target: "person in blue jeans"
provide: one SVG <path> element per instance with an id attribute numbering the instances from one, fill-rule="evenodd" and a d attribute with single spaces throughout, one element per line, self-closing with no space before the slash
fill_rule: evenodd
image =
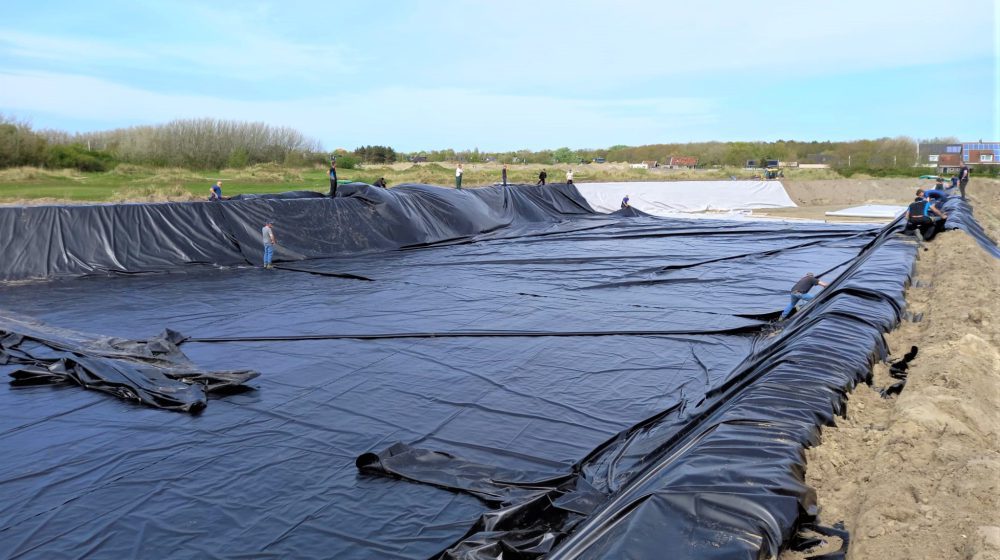
<path id="1" fill-rule="evenodd" d="M 262 239 L 264 247 L 264 269 L 273 269 L 272 261 L 274 246 L 276 245 L 276 241 L 273 229 L 273 221 L 267 221 L 262 229 Z"/>
<path id="2" fill-rule="evenodd" d="M 817 279 L 812 272 L 809 272 L 794 285 L 791 291 L 790 302 L 781 315 L 779 320 L 784 320 L 792 311 L 800 300 L 812 300 L 815 296 L 808 293 L 812 287 L 818 285 L 824 287 L 829 285 Z"/>

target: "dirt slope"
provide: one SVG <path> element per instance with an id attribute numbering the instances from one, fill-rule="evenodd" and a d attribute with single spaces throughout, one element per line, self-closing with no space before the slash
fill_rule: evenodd
<path id="1" fill-rule="evenodd" d="M 843 519 L 852 535 L 850 559 L 1000 559 L 1000 298 L 1000 261 L 986 254 L 966 233 L 946 232 L 920 252 L 914 283 L 906 295 L 911 312 L 923 313 L 920 322 L 907 321 L 886 337 L 895 360 L 916 344 L 920 351 L 911 364 L 904 392 L 892 399 L 882 399 L 875 390 L 862 385 L 849 397 L 848 418 L 837 427 L 824 430 L 822 445 L 808 451 L 807 482 L 817 489 L 822 521 L 829 524 Z M 1000 182 L 974 181 L 970 189 L 976 216 L 993 236 L 1000 230 Z M 874 387 L 885 387 L 894 382 L 883 363 L 876 366 Z M 803 558 L 787 552 L 782 558 Z"/>

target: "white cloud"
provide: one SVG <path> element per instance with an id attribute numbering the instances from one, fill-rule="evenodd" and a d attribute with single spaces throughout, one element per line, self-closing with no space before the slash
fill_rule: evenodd
<path id="1" fill-rule="evenodd" d="M 113 40 L 88 36 L 64 36 L 0 27 L 0 54 L 11 60 L 54 63 L 69 71 L 92 70 L 100 69 L 114 73 L 142 72 L 154 75 L 169 73 L 188 75 L 225 77 L 253 81 L 288 79 L 308 81 L 312 75 L 317 81 L 332 74 L 350 74 L 356 67 L 351 61 L 364 59 L 346 47 L 284 38 L 271 31 L 266 24 L 239 12 L 225 13 L 212 12 L 203 7 L 197 15 L 198 26 L 212 28 L 212 32 L 193 41 L 188 35 L 158 39 L 147 37 L 139 41 Z M 194 14 L 178 9 L 174 17 L 192 18 Z"/>
<path id="2" fill-rule="evenodd" d="M 124 49 L 119 45 L 105 41 L 73 37 L 62 37 L 9 29 L 0 29 L 0 51 L 10 55 L 31 59 L 53 60 L 65 62 L 95 60 L 119 63 L 149 62 L 149 57 L 133 49 Z"/>

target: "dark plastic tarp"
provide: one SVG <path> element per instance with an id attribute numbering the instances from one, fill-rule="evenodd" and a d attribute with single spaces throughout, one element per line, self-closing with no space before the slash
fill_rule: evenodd
<path id="1" fill-rule="evenodd" d="M 402 558 L 453 557 L 582 557 L 758 558 L 773 554 L 813 512 L 813 494 L 802 482 L 803 450 L 843 408 L 844 393 L 868 374 L 872 360 L 886 352 L 880 334 L 899 320 L 915 246 L 892 227 L 664 219 L 633 212 L 595 215 L 570 185 L 473 189 L 344 187 L 342 197 L 2 210 L 0 226 L 10 232 L 49 231 L 49 239 L 24 241 L 22 232 L 2 239 L 31 251 L 3 270 L 6 278 L 88 276 L 0 286 L 0 306 L 53 329 L 73 329 L 89 336 L 151 341 L 166 328 L 184 333 L 183 352 L 202 371 L 260 371 L 253 390 L 214 399 L 200 415 L 178 414 L 72 386 L 0 386 L 0 555 L 11 557 L 145 556 Z M 833 284 L 778 331 L 769 321 L 786 305 L 791 284 L 809 270 Z M 260 261 L 260 224 L 271 218 L 279 240 L 278 270 L 247 269 Z"/>

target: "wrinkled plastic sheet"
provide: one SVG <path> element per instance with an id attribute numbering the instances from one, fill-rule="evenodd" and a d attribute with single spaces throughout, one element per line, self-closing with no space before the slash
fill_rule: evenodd
<path id="1" fill-rule="evenodd" d="M 824 214 L 828 216 L 850 217 L 869 218 L 886 218 L 890 219 L 895 218 L 907 210 L 907 206 L 869 204 L 856 206 L 834 211 L 829 211 Z"/>
<path id="2" fill-rule="evenodd" d="M 990 236 L 975 219 L 973 208 L 970 202 L 954 195 L 950 195 L 946 199 L 942 209 L 947 213 L 948 219 L 945 224 L 945 230 L 961 230 L 971 236 L 983 249 L 996 258 L 1000 258 L 1000 250 L 995 239 Z"/>
<path id="3" fill-rule="evenodd" d="M 115 209 L 57 209 L 62 224 L 90 231 L 97 221 L 121 211 L 144 221 L 143 237 L 171 236 L 165 215 L 221 235 L 214 238 L 237 263 L 185 264 L 135 253 L 124 275 L 95 275 L 108 267 L 82 261 L 72 266 L 80 278 L 0 286 L 3 307 L 50 329 L 72 329 L 95 339 L 145 340 L 166 327 L 185 334 L 181 347 L 192 363 L 207 371 L 258 370 L 257 389 L 213 399 L 201 415 L 175 414 L 70 385 L 0 386 L 0 555 L 11 557 L 147 556 L 400 558 L 457 557 L 600 557 L 755 558 L 774 553 L 815 510 L 813 492 L 803 484 L 804 450 L 843 408 L 844 393 L 869 373 L 871 361 L 886 353 L 881 336 L 900 316 L 915 245 L 892 226 L 667 220 L 631 211 L 596 215 L 572 187 L 485 189 L 462 191 L 415 186 L 388 190 L 356 188 L 335 199 L 273 199 Z M 789 286 L 808 270 L 833 284 L 776 332 L 770 322 L 787 303 Z M 281 246 L 277 270 L 250 269 L 262 217 L 273 217 Z M 210 251 L 204 240 L 187 240 L 183 249 Z M 121 259 L 123 243 L 99 253 Z"/>
<path id="4" fill-rule="evenodd" d="M 198 368 L 188 360 L 178 346 L 187 337 L 168 328 L 160 334 L 145 341 L 131 341 L 104 337 L 98 338 L 41 324 L 7 311 L 0 311 L 0 364 L 4 365 L 17 386 L 70 383 L 163 409 L 198 413 L 207 406 L 207 394 L 212 393 L 228 393 L 249 389 L 248 382 L 259 374 L 251 370 L 231 371 L 206 371 Z"/>
<path id="5" fill-rule="evenodd" d="M 627 195 L 631 206 L 650 215 L 671 216 L 677 213 L 720 212 L 796 206 L 779 181 L 758 181 L 732 180 L 728 181 L 680 181 L 581 183 L 575 185 L 589 205 L 599 212 L 609 213 L 620 209 L 623 198 Z"/>

